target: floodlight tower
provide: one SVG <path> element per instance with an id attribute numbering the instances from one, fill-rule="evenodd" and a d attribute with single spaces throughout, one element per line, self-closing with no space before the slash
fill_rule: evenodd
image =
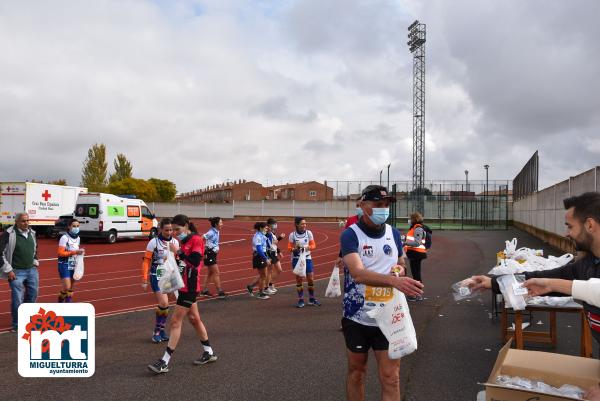
<path id="1" fill-rule="evenodd" d="M 415 208 L 422 214 L 424 210 L 424 193 L 425 171 L 425 57 L 426 25 L 416 20 L 408 27 L 409 34 L 408 35 L 409 41 L 407 42 L 410 51 L 413 55 L 413 177 L 412 181 L 414 194 L 417 195 L 417 202 Z"/>

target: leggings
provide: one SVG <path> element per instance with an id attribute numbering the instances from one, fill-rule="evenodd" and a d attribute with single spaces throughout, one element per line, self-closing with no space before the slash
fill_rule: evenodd
<path id="1" fill-rule="evenodd" d="M 421 269 L 421 265 L 422 259 L 409 259 L 411 272 L 413 279 L 418 280 L 416 281 L 422 282 Z"/>

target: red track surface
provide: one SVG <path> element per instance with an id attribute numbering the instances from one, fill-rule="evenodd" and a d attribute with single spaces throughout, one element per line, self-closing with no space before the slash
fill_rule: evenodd
<path id="1" fill-rule="evenodd" d="M 75 286 L 74 301 L 92 303 L 95 307 L 97 316 L 107 315 L 151 308 L 156 304 L 153 293 L 149 290 L 145 292 L 141 286 L 141 261 L 148 240 L 124 240 L 112 245 L 100 242 L 85 243 L 81 246 L 86 249 L 85 268 L 85 275 Z M 251 240 L 254 232 L 252 228 L 254 223 L 227 220 L 221 234 L 221 249 L 218 258 L 223 289 L 231 295 L 244 293 L 246 284 L 256 275 L 251 266 Z M 339 250 L 339 239 L 340 229 L 337 223 L 309 223 L 308 228 L 314 233 L 317 249 L 312 253 L 315 266 L 315 279 L 328 277 Z M 61 283 L 58 275 L 56 256 L 58 240 L 40 239 L 38 252 L 40 280 L 38 302 L 56 302 Z M 11 322 L 10 309 L 11 292 L 7 282 L 3 280 L 0 290 L 0 332 L 8 330 Z M 276 286 L 290 285 L 296 281 L 292 273 L 286 238 L 282 247 L 284 254 L 282 265 L 284 272 L 277 280 Z M 288 233 L 293 230 L 293 223 L 279 222 L 278 232 Z M 199 232 L 205 232 L 210 227 L 206 220 L 196 221 Z M 209 291 L 215 293 L 213 283 Z M 207 299 L 200 297 L 201 301 Z"/>

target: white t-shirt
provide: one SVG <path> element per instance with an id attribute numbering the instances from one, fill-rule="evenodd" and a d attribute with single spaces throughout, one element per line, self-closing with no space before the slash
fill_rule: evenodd
<path id="1" fill-rule="evenodd" d="M 66 251 L 70 251 L 68 252 L 79 250 L 80 246 L 80 237 L 73 238 L 67 234 L 63 234 L 59 240 L 59 247 L 64 247 Z M 76 262 L 76 255 L 72 255 L 67 258 L 69 269 L 74 269 Z M 63 262 L 64 264 L 64 259 Z"/>
<path id="2" fill-rule="evenodd" d="M 168 254 L 167 253 L 169 250 L 169 242 L 179 248 L 178 240 L 173 237 L 168 241 L 163 241 L 157 237 L 150 240 L 147 246 L 146 251 L 152 252 L 152 266 L 150 274 L 155 274 L 155 268 L 166 260 Z"/>
<path id="3" fill-rule="evenodd" d="M 311 241 L 315 241 L 312 233 L 310 230 L 306 230 L 303 234 L 299 234 L 296 230 L 289 234 L 289 243 L 293 244 L 294 248 L 297 244 L 298 245 L 305 248 L 306 259 L 311 259 L 311 252 L 309 249 L 309 245 Z"/>

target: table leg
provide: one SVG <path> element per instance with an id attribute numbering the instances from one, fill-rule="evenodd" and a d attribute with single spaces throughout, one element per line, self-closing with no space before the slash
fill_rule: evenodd
<path id="1" fill-rule="evenodd" d="M 501 315 L 501 334 L 502 342 L 504 343 L 509 340 L 508 339 L 509 335 L 508 334 L 508 312 L 506 308 L 502 308 Z"/>
<path id="2" fill-rule="evenodd" d="M 521 311 L 515 311 L 515 336 L 516 348 L 519 349 L 523 349 L 524 347 L 523 331 L 522 324 L 523 322 L 522 315 Z"/>
<path id="3" fill-rule="evenodd" d="M 582 357 L 586 357 L 591 358 L 593 353 L 592 342 L 592 338 L 585 311 L 582 310 L 580 313 L 581 317 L 581 335 L 580 354 Z"/>
<path id="4" fill-rule="evenodd" d="M 549 314 L 549 318 L 550 322 L 549 321 L 551 343 L 554 348 L 557 346 L 557 337 L 556 312 L 550 310 Z"/>

